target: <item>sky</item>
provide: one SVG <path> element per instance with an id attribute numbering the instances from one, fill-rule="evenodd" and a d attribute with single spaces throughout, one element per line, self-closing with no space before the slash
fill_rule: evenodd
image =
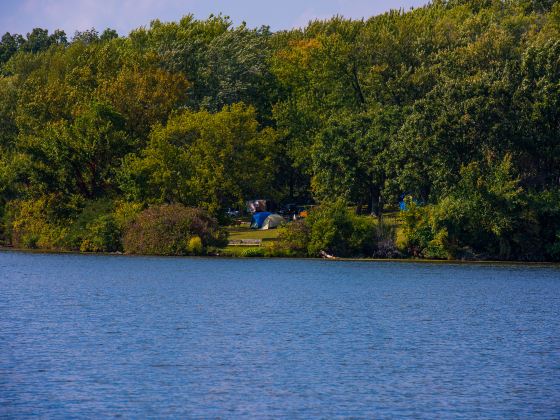
<path id="1" fill-rule="evenodd" d="M 132 29 L 142 26 L 148 26 L 151 20 L 158 18 L 163 21 L 177 21 L 183 16 L 190 13 L 201 19 L 207 18 L 211 13 L 229 15 L 235 24 L 239 24 L 244 20 L 251 28 L 269 24 L 273 31 L 305 26 L 309 20 L 327 18 L 337 14 L 352 18 L 369 17 L 391 9 L 408 9 L 426 4 L 426 0 L 248 0 L 51 0 L 0 0 L 0 36 L 6 32 L 26 34 L 36 27 L 46 28 L 51 32 L 56 29 L 63 29 L 70 38 L 76 30 L 82 31 L 93 27 L 101 32 L 108 27 L 115 29 L 121 35 L 127 35 Z"/>

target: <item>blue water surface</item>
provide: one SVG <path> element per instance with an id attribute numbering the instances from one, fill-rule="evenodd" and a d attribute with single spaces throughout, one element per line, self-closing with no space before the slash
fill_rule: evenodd
<path id="1" fill-rule="evenodd" d="M 124 416 L 134 418 L 311 418 L 539 418 L 560 418 L 560 268 L 552 266 L 423 264 L 295 260 L 238 260 L 30 254 L 0 251 L 0 417 L 17 418 L 35 415 L 52 418 Z"/>

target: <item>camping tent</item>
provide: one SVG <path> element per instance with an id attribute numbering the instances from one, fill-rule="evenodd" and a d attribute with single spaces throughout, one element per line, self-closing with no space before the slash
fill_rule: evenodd
<path id="1" fill-rule="evenodd" d="M 261 229 L 264 223 L 268 216 L 272 215 L 271 214 L 270 212 L 257 212 L 253 214 L 250 227 L 253 229 Z"/>
<path id="2" fill-rule="evenodd" d="M 281 215 L 277 214 L 270 214 L 264 221 L 262 225 L 261 229 L 266 230 L 275 228 L 286 222 L 285 221 L 284 219 Z"/>

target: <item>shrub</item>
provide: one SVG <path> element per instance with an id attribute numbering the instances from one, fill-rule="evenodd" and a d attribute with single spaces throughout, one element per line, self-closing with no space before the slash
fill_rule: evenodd
<path id="1" fill-rule="evenodd" d="M 560 261 L 560 188 L 550 190 L 544 191 L 534 194 L 530 197 L 531 207 L 536 209 L 538 223 L 539 227 L 538 240 L 541 249 L 545 249 L 543 253 L 546 259 L 553 261 Z M 536 247 L 532 244 L 528 245 L 533 245 L 532 249 L 538 251 L 540 247 Z"/>
<path id="2" fill-rule="evenodd" d="M 306 221 L 310 228 L 310 238 L 308 248 L 308 254 L 311 256 L 319 256 L 322 251 L 339 256 L 349 256 L 348 242 L 352 234 L 352 221 L 345 204 L 341 201 L 336 203 L 323 205 L 311 212 Z"/>
<path id="3" fill-rule="evenodd" d="M 397 237 L 397 243 L 400 250 L 412 256 L 435 259 L 447 259 L 451 257 L 446 241 L 447 237 L 447 233 L 445 229 L 440 229 L 435 222 L 434 215 L 434 208 L 431 206 L 420 206 L 409 197 L 406 200 L 407 206 L 407 210 L 401 213 L 401 225 Z"/>
<path id="4" fill-rule="evenodd" d="M 375 219 L 369 216 L 358 216 L 349 210 L 343 201 L 325 204 L 317 208 L 304 220 L 294 222 L 285 227 L 279 236 L 279 240 L 272 251 L 273 255 L 298 256 L 319 256 L 322 251 L 341 257 L 372 256 L 376 248 L 377 238 L 376 232 L 377 226 Z"/>
<path id="5" fill-rule="evenodd" d="M 352 256 L 372 256 L 377 247 L 377 242 L 379 231 L 377 222 L 372 216 L 358 216 L 351 213 L 349 214 L 352 225 L 352 231 L 348 241 L 348 247 Z"/>
<path id="6" fill-rule="evenodd" d="M 121 249 L 120 230 L 112 215 L 102 215 L 87 224 L 80 247 L 80 251 L 85 252 L 114 252 Z"/>
<path id="7" fill-rule="evenodd" d="M 515 175 L 510 156 L 506 155 L 500 162 L 487 157 L 484 161 L 471 163 L 461 168 L 459 181 L 445 198 L 441 199 L 434 208 L 432 225 L 446 230 L 450 252 L 454 254 L 463 247 L 469 247 L 482 257 L 504 259 L 516 258 L 523 254 L 528 255 L 533 245 L 525 246 L 534 241 L 536 224 L 527 200 L 527 195 L 520 185 L 520 181 Z"/>
<path id="8" fill-rule="evenodd" d="M 193 249 L 189 249 L 191 239 L 198 235 L 203 249 L 197 248 L 202 254 L 204 247 L 225 245 L 226 240 L 225 233 L 220 229 L 216 220 L 205 210 L 187 207 L 179 204 L 153 206 L 138 214 L 126 229 L 123 239 L 124 251 L 131 254 L 171 255 L 188 255 L 193 253 Z M 194 247 L 196 239 L 191 243 Z"/>
<path id="9" fill-rule="evenodd" d="M 278 240 L 273 245 L 271 251 L 271 255 L 302 257 L 307 255 L 307 250 L 309 243 L 311 230 L 305 220 L 298 220 L 286 225 L 285 227 L 281 228 Z"/>
<path id="10" fill-rule="evenodd" d="M 5 217 L 8 235 L 11 244 L 16 247 L 27 248 L 58 249 L 63 248 L 64 239 L 68 233 L 68 227 L 61 223 L 57 223 L 57 218 L 53 211 L 54 204 L 57 201 L 55 196 L 45 196 L 38 200 L 18 200 L 10 202 L 7 209 Z"/>
<path id="11" fill-rule="evenodd" d="M 114 208 L 114 203 L 108 199 L 86 201 L 82 208 L 76 211 L 77 214 L 67 220 L 68 228 L 68 232 L 62 240 L 62 245 L 65 249 L 78 250 L 85 252 L 112 252 L 121 249 L 120 238 L 121 233 L 112 215 Z"/>
<path id="12" fill-rule="evenodd" d="M 307 253 L 311 256 L 317 256 L 323 251 L 341 257 L 371 256 L 375 248 L 376 240 L 376 223 L 374 218 L 370 216 L 358 216 L 349 210 L 343 200 L 330 204 L 324 204 L 310 214 L 306 221 L 310 229 L 310 236 Z"/>
<path id="13" fill-rule="evenodd" d="M 64 199 L 55 195 L 49 195 L 36 200 L 30 200 L 12 201 L 6 219 L 10 232 L 11 242 L 15 247 L 48 249 L 53 250 L 76 250 L 92 252 L 112 252 L 121 249 L 121 231 L 112 214 L 114 204 L 109 200 L 99 200 L 93 201 L 73 200 L 72 197 Z"/>
<path id="14" fill-rule="evenodd" d="M 203 251 L 203 246 L 201 238 L 199 236 L 195 235 L 189 239 L 187 249 L 189 254 L 194 255 L 201 255 Z"/>
<path id="15" fill-rule="evenodd" d="M 123 202 L 117 202 L 114 210 L 113 215 L 115 221 L 118 227 L 123 231 L 133 222 L 136 217 L 143 209 L 142 204 L 138 203 L 122 201 Z"/>
<path id="16" fill-rule="evenodd" d="M 0 196 L 0 245 L 2 245 L 8 242 L 8 231 L 6 228 L 6 219 L 5 206 L 3 202 L 2 203 L 2 199 Z"/>
<path id="17" fill-rule="evenodd" d="M 459 258 L 466 259 L 481 258 L 530 260 L 555 259 L 554 236 L 560 226 L 560 194 L 556 191 L 546 191 L 536 194 L 528 194 L 520 186 L 520 181 L 514 176 L 510 158 L 507 154 L 501 162 L 474 162 L 462 168 L 459 182 L 442 198 L 436 204 L 420 207 L 411 201 L 407 202 L 408 210 L 402 213 L 402 230 L 399 236 L 399 244 L 411 255 L 429 258 Z"/>

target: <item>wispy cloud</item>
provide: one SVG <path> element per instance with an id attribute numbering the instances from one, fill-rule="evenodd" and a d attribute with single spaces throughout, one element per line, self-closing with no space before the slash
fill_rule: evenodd
<path id="1" fill-rule="evenodd" d="M 328 18 L 336 14 L 354 18 L 368 17 L 392 8 L 407 8 L 427 3 L 427 0 L 391 0 L 380 2 L 368 0 L 282 0 L 207 0 L 0 0 L 0 33 L 5 31 L 24 33 L 28 32 L 34 27 L 42 27 L 51 30 L 59 28 L 65 30 L 71 36 L 75 30 L 84 30 L 94 27 L 100 31 L 108 27 L 116 29 L 120 34 L 126 34 L 136 27 L 149 25 L 150 21 L 157 18 L 164 20 L 177 20 L 187 13 L 191 13 L 200 18 L 206 18 L 209 14 L 222 12 L 232 17 L 235 23 L 245 21 L 251 26 L 270 25 L 274 29 L 280 29 L 305 26 L 310 20 Z"/>
<path id="2" fill-rule="evenodd" d="M 8 0 L 0 8 L 0 30 L 15 32 L 28 32 L 34 27 L 43 27 L 53 30 L 58 28 L 63 29 L 69 34 L 73 34 L 75 30 L 84 30 L 94 27 L 101 30 L 107 27 L 115 28 L 122 34 L 126 33 L 136 27 L 148 25 L 150 21 L 156 18 L 167 20 L 177 20 L 196 5 L 197 0 L 55 0 L 25 0 L 21 2 Z"/>

